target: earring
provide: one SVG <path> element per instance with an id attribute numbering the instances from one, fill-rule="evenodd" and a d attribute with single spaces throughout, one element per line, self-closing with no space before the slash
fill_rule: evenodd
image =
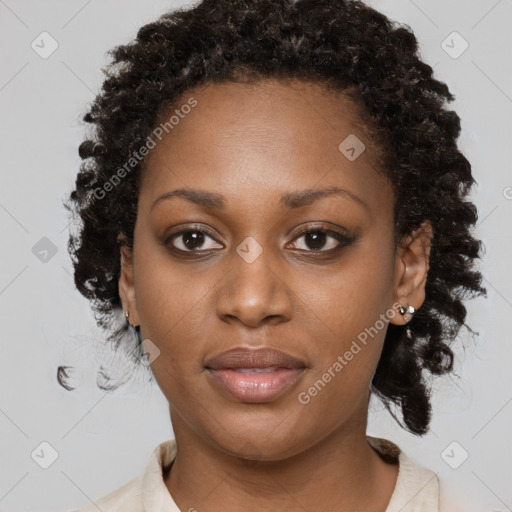
<path id="1" fill-rule="evenodd" d="M 398 309 L 399 313 L 403 316 L 408 313 L 408 314 L 413 315 L 415 312 L 415 308 L 409 304 L 406 309 L 404 306 L 400 305 Z M 407 338 L 412 339 L 412 333 L 410 328 L 409 325 L 406 325 L 406 334 Z"/>
<path id="2" fill-rule="evenodd" d="M 139 343 L 139 345 L 142 344 L 142 338 L 140 330 L 140 325 L 136 325 L 129 323 L 130 312 L 128 311 L 127 310 L 124 314 L 126 319 L 131 327 L 134 327 L 136 337 Z"/>

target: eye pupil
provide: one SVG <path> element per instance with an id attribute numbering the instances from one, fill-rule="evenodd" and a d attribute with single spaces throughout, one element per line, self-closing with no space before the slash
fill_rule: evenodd
<path id="1" fill-rule="evenodd" d="M 317 231 L 313 231 L 315 232 L 310 232 L 306 234 L 306 242 L 308 246 L 312 249 L 316 250 L 321 248 L 325 245 L 325 241 L 326 233 L 321 232 Z M 313 247 L 311 246 L 309 242 L 311 239 L 313 243 Z"/>
<path id="2" fill-rule="evenodd" d="M 198 231 L 190 231 L 182 234 L 182 238 L 183 236 L 184 244 L 188 249 L 192 249 L 196 248 L 196 243 L 199 248 L 204 242 L 204 234 Z"/>

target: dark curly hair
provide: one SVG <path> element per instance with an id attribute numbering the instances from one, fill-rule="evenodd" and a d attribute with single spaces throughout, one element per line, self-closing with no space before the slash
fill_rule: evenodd
<path id="1" fill-rule="evenodd" d="M 403 26 L 357 0 L 204 0 L 195 6 L 167 12 L 155 21 L 140 28 L 135 40 L 109 50 L 112 60 L 104 70 L 106 76 L 102 88 L 82 119 L 93 126 L 92 134 L 78 147 L 83 160 L 75 187 L 65 205 L 79 225 L 78 233 L 69 237 L 68 247 L 73 263 L 76 288 L 90 301 L 98 325 L 110 332 L 108 340 L 126 348 L 129 323 L 119 320 L 122 307 L 118 291 L 120 268 L 120 243 L 133 247 L 133 235 L 137 212 L 138 190 L 145 159 L 138 160 L 130 173 L 116 184 L 115 190 L 98 199 L 98 191 L 112 180 L 117 170 L 144 146 L 164 113 L 171 111 L 182 93 L 205 83 L 254 82 L 264 79 L 312 81 L 350 99 L 358 106 L 361 119 L 379 155 L 379 171 L 387 176 L 394 189 L 395 244 L 427 220 L 432 224 L 433 232 L 425 301 L 409 324 L 416 338 L 413 344 L 405 336 L 404 327 L 390 324 L 371 388 L 402 427 L 419 436 L 428 432 L 431 416 L 429 376 L 453 372 L 454 355 L 450 347 L 462 325 L 472 331 L 466 324 L 465 299 L 488 293 L 481 285 L 482 276 L 475 267 L 475 260 L 481 257 L 482 243 L 470 234 L 477 220 L 476 207 L 467 198 L 474 181 L 470 164 L 456 144 L 461 129 L 459 116 L 444 105 L 454 98 L 446 84 L 433 78 L 433 69 L 420 59 L 417 39 L 408 25 Z M 400 406 L 405 427 L 393 412 L 390 405 Z M 125 235 L 125 241 L 117 240 L 120 233 Z"/>

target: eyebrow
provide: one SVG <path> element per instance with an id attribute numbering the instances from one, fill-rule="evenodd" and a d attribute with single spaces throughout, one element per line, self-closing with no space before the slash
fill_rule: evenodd
<path id="1" fill-rule="evenodd" d="M 360 198 L 348 190 L 335 186 L 313 189 L 308 189 L 282 194 L 280 201 L 280 206 L 292 209 L 298 208 L 309 205 L 322 198 L 335 195 L 351 199 L 368 209 L 367 204 Z M 197 189 L 185 188 L 182 188 L 167 192 L 157 197 L 150 207 L 150 212 L 160 201 L 169 200 L 175 197 L 179 197 L 206 209 L 219 210 L 223 210 L 227 207 L 225 197 L 220 194 Z"/>

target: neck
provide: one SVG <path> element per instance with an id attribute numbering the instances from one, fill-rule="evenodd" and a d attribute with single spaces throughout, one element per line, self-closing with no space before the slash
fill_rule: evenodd
<path id="1" fill-rule="evenodd" d="M 210 512 L 244 510 L 269 510 L 269 503 L 272 510 L 302 511 L 309 510 L 364 510 L 375 512 L 385 512 L 395 486 L 398 472 L 398 463 L 386 463 L 366 441 L 366 411 L 362 421 L 353 421 L 333 431 L 323 439 L 314 439 L 297 454 L 281 460 L 247 460 L 226 452 L 210 438 L 202 438 L 189 428 L 176 411 L 171 409 L 172 423 L 178 448 L 176 456 L 171 468 L 164 476 L 165 484 L 180 510 L 202 510 Z"/>

